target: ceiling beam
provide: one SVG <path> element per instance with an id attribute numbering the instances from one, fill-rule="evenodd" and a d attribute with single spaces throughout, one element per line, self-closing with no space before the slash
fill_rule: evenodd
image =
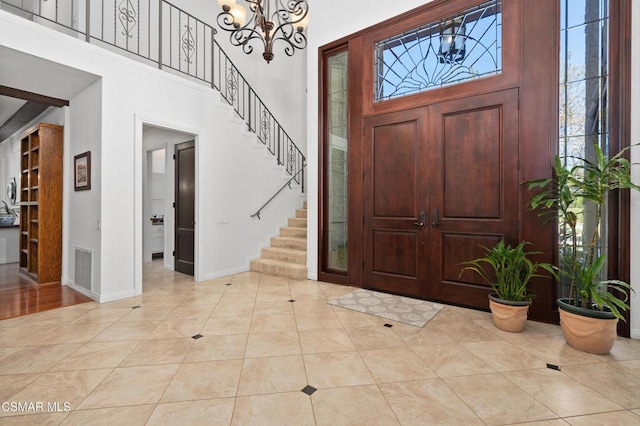
<path id="1" fill-rule="evenodd" d="M 3 95 L 41 104 L 48 106 L 53 106 L 58 107 L 69 106 L 69 101 L 63 99 L 55 98 L 38 94 L 22 90 L 0 85 L 0 95 Z"/>
<path id="2" fill-rule="evenodd" d="M 49 105 L 28 101 L 2 125 L 0 127 L 0 141 L 3 141 L 25 126 L 49 107 Z"/>

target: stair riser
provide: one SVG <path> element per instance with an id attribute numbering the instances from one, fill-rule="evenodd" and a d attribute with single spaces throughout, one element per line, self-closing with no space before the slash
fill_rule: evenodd
<path id="1" fill-rule="evenodd" d="M 276 237 L 271 239 L 271 247 L 287 248 L 306 251 L 307 245 L 306 239 L 284 239 Z"/>
<path id="2" fill-rule="evenodd" d="M 307 219 L 305 218 L 291 218 L 289 219 L 288 220 L 288 226 L 291 227 L 307 228 Z"/>
<path id="3" fill-rule="evenodd" d="M 297 238 L 306 239 L 307 234 L 307 230 L 304 228 L 281 228 L 280 231 L 280 236 L 282 237 L 286 237 Z"/>
<path id="4" fill-rule="evenodd" d="M 296 218 L 307 218 L 307 210 L 305 209 L 298 209 L 300 210 L 296 210 Z"/>
<path id="5" fill-rule="evenodd" d="M 253 271 L 267 274 L 285 277 L 290 279 L 301 280 L 306 279 L 306 268 L 301 269 L 277 265 L 268 265 L 261 263 L 258 261 L 251 261 L 251 271 Z"/>
<path id="6" fill-rule="evenodd" d="M 301 251 L 298 253 L 294 253 L 282 252 L 277 250 L 267 249 L 263 249 L 262 252 L 261 257 L 264 258 L 276 260 L 303 265 L 306 265 L 306 252 Z"/>

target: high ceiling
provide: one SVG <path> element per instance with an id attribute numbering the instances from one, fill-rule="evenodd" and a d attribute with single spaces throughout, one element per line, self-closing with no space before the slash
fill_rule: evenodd
<path id="1" fill-rule="evenodd" d="M 0 86 L 11 89 L 11 96 L 5 96 L 7 91 L 0 90 L 0 143 L 13 133 L 5 134 L 18 126 L 16 130 L 22 127 L 20 123 L 31 121 L 52 103 L 45 98 L 39 98 L 35 99 L 26 95 L 21 99 L 12 96 L 20 96 L 16 91 L 23 91 L 33 95 L 40 95 L 58 100 L 68 101 L 100 78 L 98 76 L 40 58 L 0 46 Z M 7 122 L 13 117 L 13 122 Z M 18 117 L 14 116 L 19 111 Z"/>

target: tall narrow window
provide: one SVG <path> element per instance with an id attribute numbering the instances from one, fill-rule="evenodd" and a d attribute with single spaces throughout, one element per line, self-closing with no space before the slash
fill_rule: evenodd
<path id="1" fill-rule="evenodd" d="M 606 154 L 609 150 L 609 114 L 607 100 L 608 74 L 608 56 L 609 0 L 560 0 L 560 41 L 559 138 L 558 153 L 569 167 L 573 166 L 574 156 L 590 160 L 594 158 L 594 144 L 599 145 Z M 577 231 L 579 244 L 578 250 L 584 250 L 593 232 L 586 224 L 594 223 L 595 205 L 584 205 L 584 217 L 580 221 Z M 607 218 L 603 217 L 601 221 L 599 254 L 606 254 L 607 230 Z M 568 283 L 561 283 L 557 297 L 569 297 Z M 566 226 L 560 222 L 559 229 L 560 247 L 567 232 Z M 558 254 L 562 269 L 563 253 Z M 604 207 L 603 216 L 608 211 Z"/>
<path id="2" fill-rule="evenodd" d="M 324 224 L 325 269 L 346 272 L 347 268 L 347 233 L 348 183 L 348 72 L 347 66 L 348 52 L 344 50 L 327 57 L 326 104 L 327 127 L 325 141 L 325 174 L 326 178 L 325 185 L 326 190 Z"/>

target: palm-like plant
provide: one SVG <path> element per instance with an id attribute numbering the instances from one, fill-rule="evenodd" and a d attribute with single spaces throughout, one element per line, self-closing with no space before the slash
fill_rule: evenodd
<path id="1" fill-rule="evenodd" d="M 485 251 L 485 257 L 463 262 L 464 267 L 460 273 L 461 276 L 466 270 L 473 271 L 481 276 L 486 283 L 491 286 L 499 299 L 518 302 L 523 301 L 531 301 L 535 295 L 528 293 L 528 284 L 532 278 L 542 276 L 537 273 L 541 268 L 556 277 L 555 267 L 550 264 L 533 262 L 529 257 L 542 253 L 535 251 L 525 252 L 525 246 L 532 244 L 524 241 L 513 248 L 502 240 L 495 245 L 489 248 L 482 246 Z M 488 273 L 484 266 L 491 270 L 492 274 Z"/>
<path id="2" fill-rule="evenodd" d="M 540 216 L 557 217 L 561 225 L 566 225 L 569 231 L 570 244 L 560 248 L 571 252 L 568 270 L 561 271 L 570 279 L 569 300 L 574 305 L 589 309 L 595 307 L 599 310 L 609 309 L 617 318 L 625 319 L 619 311 L 629 309 L 625 298 L 617 297 L 616 292 L 626 295 L 626 290 L 632 290 L 628 283 L 618 280 L 600 280 L 601 273 L 606 257 L 599 254 L 600 225 L 608 194 L 611 190 L 626 189 L 640 190 L 640 187 L 631 181 L 631 164 L 623 155 L 629 147 L 608 158 L 598 145 L 594 144 L 594 160 L 578 157 L 570 157 L 576 164 L 569 169 L 559 156 L 555 156 L 554 167 L 555 176 L 551 179 L 541 179 L 528 182 L 528 190 L 537 191 L 531 198 L 530 205 L 531 209 L 542 209 Z M 588 241 L 587 253 L 579 255 L 577 227 L 580 221 L 584 222 L 584 204 L 593 203 L 595 210 L 592 226 L 593 231 Z M 576 208 L 581 200 L 583 211 L 577 213 Z"/>

